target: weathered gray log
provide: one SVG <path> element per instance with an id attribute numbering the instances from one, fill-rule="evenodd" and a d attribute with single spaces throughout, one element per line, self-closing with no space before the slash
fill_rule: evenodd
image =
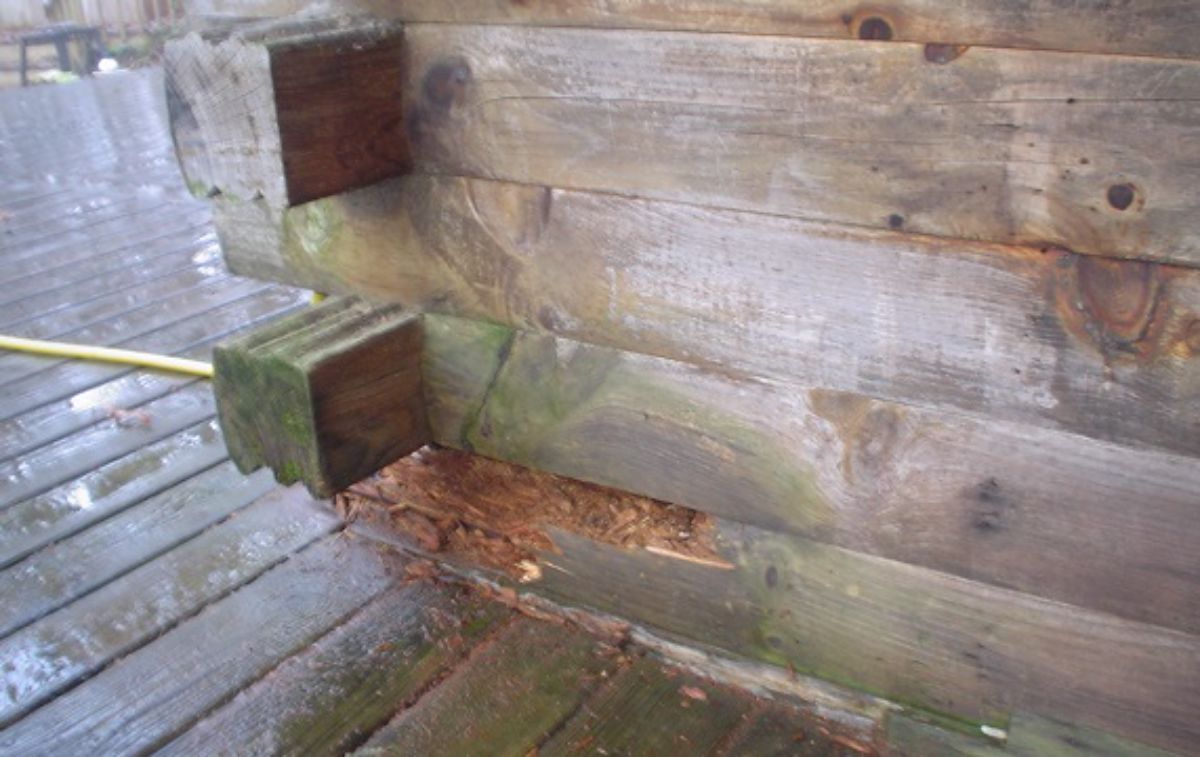
<path id="1" fill-rule="evenodd" d="M 243 472 L 269 466 L 283 484 L 303 481 L 315 496 L 329 496 L 430 441 L 421 384 L 420 364 L 422 335 L 420 319 L 397 308 L 377 308 L 356 299 L 331 301 L 214 350 L 215 389 L 220 420 L 232 458 Z"/>
<path id="2" fill-rule="evenodd" d="M 407 172 L 409 166 L 408 143 L 402 120 L 402 31 L 398 26 L 361 23 L 344 27 L 336 21 L 309 21 L 246 27 L 226 36 L 202 37 L 195 32 L 167 46 L 164 62 L 167 74 L 168 104 L 177 154 L 190 188 L 197 195 L 229 194 L 248 198 L 261 196 L 275 206 L 285 206 L 323 197 Z"/>
<path id="3" fill-rule="evenodd" d="M 237 273 L 379 299 L 741 373 L 1077 433 L 1133 446 L 1146 445 L 1200 455 L 1200 271 L 1137 261 L 1112 261 L 1053 248 L 1002 246 L 817 224 L 779 217 L 476 179 L 411 176 L 279 212 L 259 203 L 219 202 L 215 212 L 226 258 Z"/>
<path id="4" fill-rule="evenodd" d="M 968 45 L 1189 57 L 1200 56 L 1200 39 L 1192 32 L 1200 22 L 1200 7 L 1196 3 L 1155 0 L 1076 0 L 1065 6 L 1062 0 L 1024 0 L 1020 2 L 996 2 L 992 0 L 876 0 L 868 4 L 847 0 L 631 0 L 616 2 L 563 2 L 559 0 L 524 0 L 520 3 L 491 0 L 333 0 L 322 5 L 333 12 L 368 12 L 377 16 L 411 22 L 472 23 L 684 30 L 848 39 L 888 40 Z M 287 15 L 319 5 L 315 0 L 187 0 L 189 15 L 216 18 Z"/>

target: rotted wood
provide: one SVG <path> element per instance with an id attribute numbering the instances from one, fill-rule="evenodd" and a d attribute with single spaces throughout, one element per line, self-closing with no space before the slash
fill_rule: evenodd
<path id="1" fill-rule="evenodd" d="M 949 43 L 1039 49 L 1192 57 L 1200 56 L 1200 42 L 1192 31 L 1200 21 L 1200 10 L 1190 2 L 1168 3 L 1140 0 L 1114 5 L 1104 0 L 1075 0 L 1068 5 L 1048 0 L 1008 3 L 972 0 L 948 4 L 934 0 L 885 0 L 867 5 L 849 0 L 809 0 L 800 6 L 790 0 L 627 0 L 620 2 L 560 2 L 556 0 L 528 0 L 518 3 L 497 3 L 492 0 L 458 0 L 452 4 L 439 0 L 337 0 L 327 6 L 336 12 L 359 12 L 411 22 L 510 24 L 728 32 L 827 38 Z M 286 15 L 310 8 L 312 0 L 188 0 L 189 15 L 212 18 Z"/>
<path id="2" fill-rule="evenodd" d="M 215 212 L 227 260 L 237 273 L 399 302 L 420 309 L 500 323 L 720 369 L 1066 431 L 1134 446 L 1153 446 L 1188 454 L 1200 454 L 1200 271 L 1148 262 L 1107 260 L 1050 247 L 1009 247 L 838 227 L 764 215 L 493 181 L 413 176 L 276 213 L 261 203 L 219 202 Z"/>
<path id="3" fill-rule="evenodd" d="M 311 200 L 407 172 L 409 161 L 402 109 L 402 32 L 398 25 L 309 20 L 250 26 L 207 38 L 195 33 L 167 45 L 165 56 L 169 113 L 177 155 L 194 195 L 230 194 L 248 198 L 259 196 L 279 207 Z"/>
<path id="4" fill-rule="evenodd" d="M 406 27 L 407 125 L 416 167 L 420 172 L 504 179 L 524 184 L 592 190 L 950 237 L 1025 244 L 1055 244 L 1086 254 L 1200 264 L 1200 236 L 1192 221 L 1198 208 L 1191 189 L 1200 173 L 1200 62 L 1003 50 L 707 34 L 413 23 Z"/>
<path id="5" fill-rule="evenodd" d="M 214 387 L 219 417 L 231 456 L 243 473 L 269 466 L 283 484 L 303 481 L 315 496 L 327 497 L 430 441 L 421 382 L 421 319 L 394 307 L 378 308 L 358 299 L 335 299 L 219 347 L 214 352 Z"/>

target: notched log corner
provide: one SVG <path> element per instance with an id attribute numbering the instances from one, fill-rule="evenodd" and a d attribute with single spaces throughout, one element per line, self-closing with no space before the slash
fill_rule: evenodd
<path id="1" fill-rule="evenodd" d="M 270 466 L 281 483 L 303 482 L 316 497 L 327 497 L 430 441 L 421 380 L 421 318 L 395 307 L 376 307 L 356 298 L 335 299 L 216 349 L 214 385 L 221 424 L 231 456 L 243 472 Z"/>
<path id="2" fill-rule="evenodd" d="M 218 35 L 191 34 L 168 45 L 164 56 L 168 109 L 177 156 L 190 189 L 198 196 L 228 195 L 240 199 L 265 199 L 272 207 L 283 208 L 361 187 L 409 172 L 411 164 L 402 93 L 404 85 L 403 29 L 400 25 L 341 18 L 253 24 Z"/>

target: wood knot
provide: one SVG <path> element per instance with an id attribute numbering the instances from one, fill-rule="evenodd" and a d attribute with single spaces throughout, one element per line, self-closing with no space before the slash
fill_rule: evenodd
<path id="1" fill-rule="evenodd" d="M 1165 296 L 1167 274 L 1159 264 L 1143 261 L 1108 259 L 1067 253 L 1055 268 L 1057 276 L 1056 304 L 1061 321 L 1072 334 L 1099 349 L 1106 359 L 1150 359 L 1159 352 L 1170 309 Z"/>
<path id="2" fill-rule="evenodd" d="M 866 40 L 892 40 L 894 36 L 893 28 L 887 20 L 879 16 L 873 15 L 865 18 L 859 23 L 856 34 L 859 39 Z"/>
<path id="3" fill-rule="evenodd" d="M 1120 183 L 1109 186 L 1106 192 L 1106 198 L 1110 207 L 1118 211 L 1124 211 L 1132 206 L 1138 197 L 1137 187 L 1130 183 Z"/>
<path id="4" fill-rule="evenodd" d="M 959 57 L 970 48 L 966 45 L 960 45 L 936 43 L 930 43 L 925 45 L 924 50 L 924 57 L 926 61 L 936 64 L 945 64 L 951 62 Z"/>
<path id="5" fill-rule="evenodd" d="M 422 92 L 425 99 L 429 104 L 440 109 L 449 109 L 456 101 L 460 100 L 463 92 L 471 80 L 471 69 L 464 59 L 454 59 L 439 62 L 430 67 L 426 73 L 422 85 Z"/>

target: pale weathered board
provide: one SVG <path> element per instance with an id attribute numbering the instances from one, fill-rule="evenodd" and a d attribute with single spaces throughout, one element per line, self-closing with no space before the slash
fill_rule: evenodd
<path id="1" fill-rule="evenodd" d="M 6 610 L 0 620 L 0 637 L 21 628 L 191 538 L 267 493 L 275 485 L 269 476 L 264 474 L 247 477 L 240 476 L 231 464 L 226 463 L 204 472 L 156 495 L 79 534 L 38 551 L 0 573 L 0 601 Z"/>
<path id="2" fill-rule="evenodd" d="M 148 444 L 155 442 L 212 417 L 216 411 L 211 390 L 206 382 L 197 381 L 179 390 L 139 407 L 134 408 L 16 458 L 0 463 L 0 510 L 59 485 Z"/>
<path id="3" fill-rule="evenodd" d="M 168 105 L 177 155 L 190 188 L 197 195 L 231 194 L 247 198 L 260 196 L 277 207 L 308 201 L 407 172 L 410 163 L 404 127 L 402 31 L 398 25 L 366 24 L 352 26 L 310 20 L 250 26 L 208 39 L 195 32 L 167 44 L 164 56 Z"/>
<path id="4" fill-rule="evenodd" d="M 1187 0 L 1133 0 L 1116 4 L 1103 0 L 1025 0 L 1021 2 L 997 2 L 993 0 L 882 0 L 868 4 L 847 0 L 636 0 L 526 0 L 502 3 L 491 0 L 334 0 L 321 5 L 326 11 L 360 13 L 415 22 L 489 23 L 728 32 L 832 38 L 889 39 L 903 41 L 1192 57 L 1200 56 L 1200 42 L 1191 31 L 1200 23 L 1200 8 Z M 285 15 L 313 8 L 315 0 L 185 0 L 190 14 L 217 18 Z"/>
<path id="5" fill-rule="evenodd" d="M 228 455 L 214 419 L 194 426 L 154 444 L 146 446 L 44 493 L 0 511 L 0 568 L 4 568 L 51 543 L 71 536 L 155 494 L 220 463 Z"/>
<path id="6" fill-rule="evenodd" d="M 972 48 L 948 62 L 930 61 L 923 46 L 727 35 L 423 24 L 406 26 L 407 128 L 417 171 L 509 180 L 534 185 L 586 189 L 864 226 L 999 242 L 1060 245 L 1081 253 L 1200 264 L 1200 236 L 1193 222 L 1198 207 L 1192 189 L 1200 177 L 1200 62 Z"/>
<path id="7" fill-rule="evenodd" d="M 527 586 L 530 591 L 620 616 L 691 643 L 713 646 L 938 712 L 1003 726 L 1012 712 L 1023 711 L 1085 725 L 1132 740 L 1187 753 L 1200 738 L 1195 712 L 1200 708 L 1200 637 L 1124 620 L 915 567 L 746 526 L 719 521 L 717 537 L 721 552 L 733 563 L 731 569 L 601 544 L 556 529 L 552 535 L 558 551 L 541 555 L 543 580 Z"/>
<path id="8" fill-rule="evenodd" d="M 343 754 L 363 741 L 408 703 L 417 699 L 440 680 L 480 643 L 486 643 L 497 622 L 502 622 L 510 612 L 500 604 L 480 600 L 453 587 L 420 582 L 390 591 L 373 601 L 343 625 L 273 671 L 269 679 L 258 682 L 158 751 L 163 755 L 228 754 Z"/>
<path id="9" fill-rule="evenodd" d="M 228 263 L 240 273 L 403 303 L 413 307 L 540 330 L 593 343 L 903 402 L 1064 429 L 1104 439 L 1200 454 L 1200 271 L 1144 262 L 1111 261 L 1054 250 L 941 241 L 887 232 L 849 230 L 777 217 L 479 180 L 411 177 L 291 209 L 281 218 L 256 203 L 222 204 L 216 213 Z"/>
<path id="10" fill-rule="evenodd" d="M 9 662 L 0 672 L 0 726 L 6 725 L 118 657 L 131 652 L 210 603 L 241 586 L 312 541 L 335 530 L 340 521 L 331 509 L 296 490 L 279 489 L 263 497 L 243 512 L 1 641 L 0 658 Z"/>
<path id="11" fill-rule="evenodd" d="M 852 548 L 1166 626 L 1200 632 L 1200 518 L 1200 468 L 1192 458 L 1124 448 L 1070 434 L 907 407 L 848 393 L 732 377 L 684 364 L 460 319 L 425 315 L 424 381 L 434 439 L 441 444 L 650 496 L 770 529 L 803 534 Z"/>
<path id="12" fill-rule="evenodd" d="M 309 547 L 255 581 L 182 624 L 1 732 L 0 749 L 9 755 L 141 753 L 154 750 L 295 653 L 310 645 L 392 584 L 394 559 L 365 544 L 334 536 Z"/>
<path id="13" fill-rule="evenodd" d="M 219 345 L 214 352 L 214 389 L 222 427 L 231 456 L 244 473 L 265 466 L 273 469 L 278 480 L 287 485 L 302 480 L 315 496 L 329 497 L 394 460 L 430 442 L 421 377 L 422 322 L 419 316 L 394 306 L 379 307 L 354 297 L 325 303 L 272 325 L 270 329 Z"/>

